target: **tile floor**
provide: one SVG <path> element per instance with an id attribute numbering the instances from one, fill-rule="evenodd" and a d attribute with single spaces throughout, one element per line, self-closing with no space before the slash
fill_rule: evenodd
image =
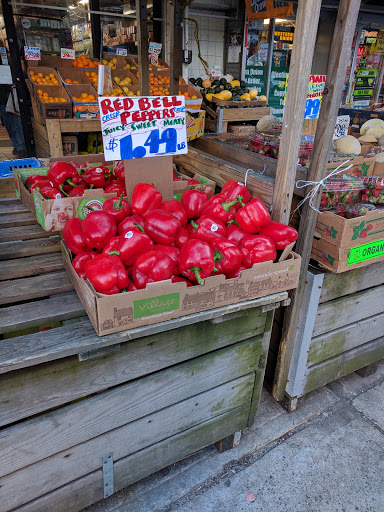
<path id="1" fill-rule="evenodd" d="M 5 160 L 14 159 L 15 157 L 12 153 L 13 149 L 14 149 L 10 140 L 7 132 L 4 126 L 0 125 L 0 161 Z"/>

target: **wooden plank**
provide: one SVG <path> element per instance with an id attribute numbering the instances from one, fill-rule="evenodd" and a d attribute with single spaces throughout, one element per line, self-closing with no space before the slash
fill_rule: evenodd
<path id="1" fill-rule="evenodd" d="M 223 109 L 223 121 L 243 121 L 258 120 L 265 116 L 270 114 L 270 107 L 253 107 L 251 108 L 229 108 Z"/>
<path id="2" fill-rule="evenodd" d="M 85 316 L 85 311 L 75 291 L 67 295 L 56 297 L 54 296 L 47 299 L 19 305 L 6 307 L 0 309 L 0 334 L 16 331 L 41 325 L 50 322 L 58 321 Z"/>
<path id="3" fill-rule="evenodd" d="M 2 281 L 0 284 L 0 305 L 5 305 L 48 296 L 73 290 L 73 287 L 68 275 L 65 271 L 59 271 L 37 276 L 14 280 L 15 281 Z"/>
<path id="4" fill-rule="evenodd" d="M 56 252 L 60 251 L 60 238 L 57 236 L 53 236 L 45 239 L 30 240 L 19 242 L 5 242 L 0 245 L 0 262 L 8 259 L 21 258 L 38 254 L 44 253 L 44 254 Z"/>
<path id="5" fill-rule="evenodd" d="M 48 140 L 47 129 L 45 126 L 38 122 L 34 119 L 32 119 L 33 132 L 38 134 L 46 141 Z"/>
<path id="6" fill-rule="evenodd" d="M 120 350 L 113 352 L 102 358 L 94 358 L 81 361 L 76 358 L 67 358 L 52 362 L 48 365 L 39 365 L 33 368 L 2 376 L 0 390 L 0 424 L 4 425 L 12 422 L 106 389 L 199 356 L 258 335 L 264 330 L 265 314 L 254 313 L 214 325 L 208 321 L 149 336 L 120 345 Z M 83 334 L 86 322 L 81 320 L 76 323 L 35 335 L 24 336 L 2 341 L 2 345 L 10 341 L 18 342 L 23 349 L 23 339 L 42 338 L 41 334 L 48 335 L 59 343 L 64 338 Z"/>
<path id="7" fill-rule="evenodd" d="M 49 147 L 49 153 L 51 157 L 64 157 L 62 143 L 62 138 L 60 126 L 60 119 L 47 119 L 46 122 L 48 139 Z"/>
<path id="8" fill-rule="evenodd" d="M 80 132 L 96 132 L 101 131 L 101 123 L 100 119 L 80 119 L 82 120 L 74 119 L 60 119 L 60 129 L 61 133 Z"/>
<path id="9" fill-rule="evenodd" d="M 327 75 L 314 143 L 311 163 L 307 180 L 317 182 L 324 178 L 332 144 L 333 135 L 345 78 L 346 70 L 361 0 L 340 0 L 339 6 L 328 64 Z M 273 388 L 273 396 L 278 400 L 282 400 L 284 396 L 300 311 L 302 306 L 305 287 L 305 283 L 317 218 L 317 210 L 320 204 L 321 190 L 312 200 L 314 209 L 308 206 L 308 201 L 304 205 L 300 223 L 299 234 L 295 250 L 302 258 L 298 288 L 290 293 L 291 302 L 286 311 Z M 282 201 L 273 214 L 273 220 L 288 221 L 291 201 L 287 202 L 283 197 Z M 313 15 L 311 11 L 311 2 L 300 2 L 297 18 L 298 25 L 304 24 L 301 30 L 307 30 L 305 20 L 301 21 L 300 10 L 301 6 L 308 17 L 308 29 L 312 25 L 310 20 Z M 291 195 L 291 190 L 284 187 L 284 178 L 276 182 L 275 190 L 281 186 L 280 193 Z M 296 117 L 302 108 L 292 111 L 290 105 L 288 111 Z M 294 44 L 302 45 L 303 41 L 296 34 Z M 294 181 L 292 177 L 285 183 L 293 188 Z M 306 96 L 305 83 L 302 88 L 303 100 Z M 287 92 L 287 101 L 286 108 L 289 103 L 289 97 Z M 279 152 L 279 162 L 283 158 Z M 302 75 L 298 80 L 303 81 Z M 299 119 L 303 118 L 301 113 Z M 305 191 L 308 192 L 308 186 Z"/>
<path id="10" fill-rule="evenodd" d="M 0 468 L 0 476 L 8 474 L 74 446 L 85 442 L 108 431 L 115 429 L 149 414 L 240 377 L 258 369 L 259 358 L 263 347 L 260 337 L 240 342 L 236 347 L 231 346 L 191 360 L 124 385 L 55 410 L 2 430 L 0 436 L 2 464 Z M 1 439 L 8 441 L 1 444 Z M 193 379 L 194 385 L 190 386 Z"/>
<path id="11" fill-rule="evenodd" d="M 16 226 L 23 226 L 32 224 L 36 224 L 36 216 L 31 213 L 21 213 L 16 215 L 12 214 L 6 215 L 2 215 L 0 218 L 0 227 L 2 228 Z"/>
<path id="12" fill-rule="evenodd" d="M 246 427 L 249 406 L 245 405 L 218 416 L 212 419 L 151 446 L 134 454 L 120 460 L 114 466 L 115 492 L 187 456 L 196 451 Z M 19 508 L 17 512 L 69 512 L 76 512 L 91 504 L 103 499 L 103 481 L 101 468 L 92 473 Z"/>
<path id="13" fill-rule="evenodd" d="M 113 452 L 114 463 L 119 460 L 156 443 L 234 409 L 246 405 L 250 406 L 250 400 L 254 379 L 254 373 L 244 376 L 160 410 L 89 440 L 17 471 L 2 477 L 2 505 L 3 511 L 13 509 L 86 475 L 98 469 L 103 455 L 109 452 Z"/>
<path id="14" fill-rule="evenodd" d="M 312 366 L 347 351 L 376 339 L 384 333 L 384 313 L 367 318 L 362 321 L 349 324 L 338 329 L 328 332 L 313 339 L 310 346 L 308 354 L 307 365 Z"/>
<path id="15" fill-rule="evenodd" d="M 40 225 L 34 224 L 35 225 L 20 226 L 16 227 L 0 228 L 0 242 L 14 241 L 21 240 L 25 240 L 41 238 L 46 238 L 58 233 L 48 232 L 42 229 Z"/>
<path id="16" fill-rule="evenodd" d="M 347 352 L 343 352 L 339 355 L 314 366 L 308 369 L 306 385 L 303 393 L 307 393 L 325 385 L 330 382 L 375 362 L 384 357 L 384 336 L 373 341 L 364 344 L 354 349 Z"/>
<path id="17" fill-rule="evenodd" d="M 139 79 L 140 91 L 142 96 L 149 96 L 149 72 L 148 49 L 148 41 L 149 37 L 148 33 L 147 4 L 146 0 L 136 0 L 136 15 L 138 23 L 137 22 L 138 44 L 138 61 Z"/>
<path id="18" fill-rule="evenodd" d="M 29 210 L 21 201 L 17 200 L 13 201 L 14 200 L 6 200 L 4 201 L 0 201 L 0 215 L 19 214 L 24 214 L 29 212 Z"/>
<path id="19" fill-rule="evenodd" d="M 174 161 L 189 171 L 200 174 L 213 180 L 222 186 L 230 179 L 233 179 L 244 182 L 246 169 L 228 163 L 216 157 L 190 147 L 187 155 L 180 155 L 174 157 Z M 265 176 L 258 177 L 253 174 L 248 174 L 247 179 L 247 187 L 255 196 L 263 199 L 263 202 L 269 206 L 272 202 L 273 186 L 273 180 Z"/>
<path id="20" fill-rule="evenodd" d="M 49 159 L 50 158 L 49 149 L 49 145 L 47 150 L 40 145 L 38 141 L 37 142 L 35 137 L 36 156 L 40 159 L 47 158 Z"/>
<path id="21" fill-rule="evenodd" d="M 373 263 L 373 264 L 349 271 L 344 273 L 336 274 L 324 271 L 324 279 L 320 299 L 320 303 L 326 302 L 346 295 L 355 293 L 374 286 L 384 284 L 384 261 Z"/>
<path id="22" fill-rule="evenodd" d="M 313 331 L 313 337 L 323 334 L 331 330 L 334 330 L 351 323 L 360 321 L 367 317 L 371 317 L 382 312 L 384 303 L 384 286 L 377 286 L 361 292 L 336 299 L 332 301 L 321 304 L 317 310 L 316 319 Z"/>
<path id="23" fill-rule="evenodd" d="M 0 178 L 0 199 L 10 198 L 14 198 L 16 196 L 15 189 L 15 185 L 14 178 L 10 177 L 3 177 L 5 178 Z"/>
<path id="24" fill-rule="evenodd" d="M 37 275 L 63 269 L 64 265 L 61 253 L 50 253 L 48 254 L 44 254 L 21 258 L 9 260 L 2 262 L 0 266 L 0 281 L 8 280 L 17 278 Z"/>
<path id="25" fill-rule="evenodd" d="M 40 134 L 35 131 L 34 132 L 34 136 L 36 148 L 38 148 L 39 152 L 39 154 L 43 157 L 49 157 L 49 144 L 47 140 L 43 138 Z"/>

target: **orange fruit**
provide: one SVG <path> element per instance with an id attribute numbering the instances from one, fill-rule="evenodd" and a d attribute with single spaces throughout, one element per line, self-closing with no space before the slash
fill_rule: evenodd
<path id="1" fill-rule="evenodd" d="M 72 80 L 70 79 L 65 79 L 65 83 L 68 84 L 72 84 Z"/>
<path id="2" fill-rule="evenodd" d="M 88 94 L 84 92 L 85 93 L 81 93 L 81 98 L 83 98 L 83 99 L 88 97 Z"/>
<path id="3" fill-rule="evenodd" d="M 74 79 L 73 84 L 79 84 L 79 81 L 75 80 Z"/>
<path id="4" fill-rule="evenodd" d="M 36 75 L 40 78 L 43 78 L 44 77 L 43 73 L 40 72 Z"/>

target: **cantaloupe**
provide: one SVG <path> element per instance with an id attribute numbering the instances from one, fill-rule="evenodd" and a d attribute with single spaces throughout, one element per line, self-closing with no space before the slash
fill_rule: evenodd
<path id="1" fill-rule="evenodd" d="M 202 87 L 205 88 L 210 88 L 211 86 L 211 81 L 207 79 L 202 82 Z"/>
<path id="2" fill-rule="evenodd" d="M 366 131 L 365 135 L 368 136 L 372 136 L 378 139 L 384 134 L 384 123 L 381 127 L 381 125 L 376 125 L 368 128 Z"/>
<path id="3" fill-rule="evenodd" d="M 374 126 L 384 126 L 384 121 L 380 119 L 374 118 L 375 119 L 370 119 L 363 124 L 360 129 L 360 133 L 361 135 L 365 135 L 368 129 Z"/>
<path id="4" fill-rule="evenodd" d="M 377 141 L 377 140 L 374 136 L 367 134 L 366 135 L 359 137 L 358 140 L 361 143 L 376 143 Z"/>
<path id="5" fill-rule="evenodd" d="M 361 145 L 359 141 L 354 137 L 350 135 L 345 135 L 335 141 L 336 152 L 343 154 L 348 154 L 359 155 L 361 152 Z"/>

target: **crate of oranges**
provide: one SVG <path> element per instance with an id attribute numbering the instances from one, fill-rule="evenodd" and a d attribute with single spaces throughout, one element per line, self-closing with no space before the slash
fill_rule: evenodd
<path id="1" fill-rule="evenodd" d="M 74 85 L 85 84 L 89 85 L 89 80 L 85 73 L 82 69 L 75 69 L 71 67 L 59 67 L 58 70 L 59 75 L 64 85 Z"/>
<path id="2" fill-rule="evenodd" d="M 88 81 L 87 83 L 91 82 L 91 83 L 97 90 L 98 84 L 98 72 L 96 71 L 88 71 L 84 70 L 84 72 Z"/>
<path id="3" fill-rule="evenodd" d="M 33 92 L 34 113 L 38 113 L 37 120 L 42 122 L 44 125 L 46 119 L 63 119 L 72 117 L 72 104 L 65 89 L 62 85 L 38 85 L 34 87 Z"/>
<path id="4" fill-rule="evenodd" d="M 70 85 L 67 89 L 73 104 L 73 118 L 79 119 L 83 119 L 100 118 L 99 105 L 98 106 L 97 94 L 93 86 L 89 84 L 90 85 Z"/>
<path id="5" fill-rule="evenodd" d="M 97 69 L 100 64 L 100 61 L 96 59 L 91 59 L 87 58 L 84 54 L 77 57 L 72 61 L 72 66 L 76 68 Z"/>
<path id="6" fill-rule="evenodd" d="M 36 67 L 33 69 L 29 69 L 28 72 L 29 79 L 37 86 L 44 85 L 61 85 L 61 81 L 59 76 L 54 68 L 46 67 Z"/>

